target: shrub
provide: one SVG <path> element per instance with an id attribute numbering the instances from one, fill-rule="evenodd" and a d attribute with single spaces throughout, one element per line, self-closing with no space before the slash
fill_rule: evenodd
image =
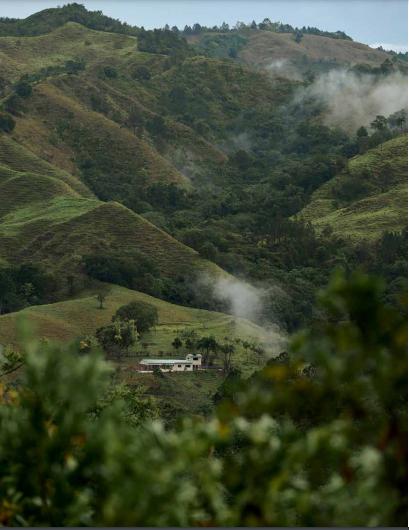
<path id="1" fill-rule="evenodd" d="M 133 78 L 138 80 L 145 81 L 150 80 L 151 76 L 150 70 L 145 66 L 140 66 L 135 69 L 135 70 L 132 75 Z"/>
<path id="2" fill-rule="evenodd" d="M 30 84 L 24 81 L 21 81 L 15 85 L 14 89 L 16 94 L 20 97 L 24 98 L 28 98 L 32 93 L 32 88 Z"/>
<path id="3" fill-rule="evenodd" d="M 110 79 L 114 79 L 118 77 L 118 73 L 116 69 L 110 66 L 106 66 L 103 70 L 105 76 Z"/>

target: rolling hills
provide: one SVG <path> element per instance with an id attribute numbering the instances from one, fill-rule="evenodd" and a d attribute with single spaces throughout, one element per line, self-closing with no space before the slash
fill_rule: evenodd
<path id="1" fill-rule="evenodd" d="M 386 116 L 384 134 L 376 148 L 356 156 L 360 148 L 354 132 L 334 128 L 324 120 L 327 110 L 321 99 L 308 96 L 309 70 L 316 74 L 330 69 L 355 67 L 387 82 L 388 71 L 377 68 L 385 63 L 400 72 L 404 62 L 338 34 L 252 29 L 200 32 L 196 36 L 168 30 L 145 32 L 74 4 L 61 8 L 46 10 L 24 20 L 0 20 L 0 117 L 13 124 L 0 133 L 0 264 L 13 266 L 33 262 L 56 276 L 64 285 L 56 295 L 59 304 L 69 303 L 65 280 L 73 275 L 86 289 L 84 257 L 94 255 L 128 259 L 133 253 L 141 253 L 170 285 L 157 294 L 177 303 L 209 307 L 208 292 L 197 297 L 175 295 L 172 282 L 181 279 L 192 289 L 192 276 L 206 275 L 212 279 L 229 274 L 256 281 L 271 298 L 262 315 L 273 322 L 295 327 L 312 316 L 313 293 L 330 274 L 333 265 L 332 244 L 338 248 L 340 262 L 347 259 L 351 242 L 379 239 L 384 232 L 400 230 L 405 224 L 404 187 L 405 138 L 399 135 L 406 125 Z M 55 305 L 51 309 L 63 314 L 55 328 L 71 337 L 72 326 L 82 328 L 74 313 Z M 332 236 L 322 236 L 324 226 L 332 226 Z M 311 221 L 316 230 L 304 229 L 303 221 Z M 30 310 L 43 319 L 40 306 Z"/>
<path id="2" fill-rule="evenodd" d="M 94 294 L 86 292 L 75 298 L 56 303 L 29 307 L 21 311 L 0 316 L 0 336 L 3 344 L 19 344 L 18 322 L 22 319 L 38 337 L 57 341 L 70 342 L 80 337 L 92 336 L 99 327 L 109 324 L 113 315 L 120 306 L 135 301 L 147 302 L 157 308 L 159 321 L 155 328 L 144 334 L 136 347 L 140 354 L 156 354 L 163 352 L 172 353 L 172 342 L 180 331 L 193 331 L 199 336 L 210 335 L 222 340 L 225 336 L 265 344 L 267 356 L 278 354 L 285 345 L 286 337 L 277 331 L 268 331 L 247 320 L 220 313 L 174 305 L 142 293 L 112 285 L 104 305 L 104 309 L 100 309 Z M 235 362 L 240 363 L 241 369 L 245 372 L 254 368 L 257 364 L 257 360 L 243 350 L 239 348 L 235 354 Z"/>
<path id="3" fill-rule="evenodd" d="M 135 213 L 116 202 L 104 203 L 92 197 L 90 193 L 78 180 L 62 171 L 52 167 L 6 136 L 0 136 L 1 149 L 0 186 L 0 257 L 6 261 L 32 260 L 45 265 L 51 269 L 78 272 L 82 255 L 100 251 L 123 253 L 133 249 L 141 250 L 153 259 L 165 274 L 175 275 L 189 263 L 200 270 L 218 271 L 217 267 L 201 259 L 195 251 L 182 244 Z M 78 192 L 68 184 L 78 185 Z"/>
<path id="4" fill-rule="evenodd" d="M 362 155 L 358 155 L 350 160 L 346 170 L 323 185 L 314 192 L 309 203 L 299 214 L 302 218 L 313 223 L 318 229 L 331 228 L 335 234 L 350 238 L 355 241 L 378 239 L 384 231 L 401 231 L 407 224 L 407 136 L 403 135 L 380 145 Z"/>

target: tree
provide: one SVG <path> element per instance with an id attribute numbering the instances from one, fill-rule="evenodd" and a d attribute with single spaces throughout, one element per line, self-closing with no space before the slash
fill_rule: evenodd
<path id="1" fill-rule="evenodd" d="M 163 117 L 159 115 L 156 115 L 156 116 L 147 122 L 147 128 L 150 133 L 155 136 L 166 136 L 167 131 L 167 127 L 165 121 Z"/>
<path id="2" fill-rule="evenodd" d="M 155 306 L 151 304 L 139 301 L 135 301 L 120 307 L 113 317 L 113 321 L 119 320 L 126 321 L 134 321 L 139 332 L 142 333 L 146 332 L 158 323 L 158 312 Z"/>
<path id="3" fill-rule="evenodd" d="M 9 133 L 13 131 L 15 127 L 15 121 L 11 115 L 7 113 L 0 112 L 0 130 Z"/>
<path id="4" fill-rule="evenodd" d="M 116 320 L 114 323 L 109 325 L 98 328 L 96 332 L 96 338 L 104 350 L 115 355 L 119 358 L 122 352 L 127 351 L 136 342 L 139 337 L 138 331 L 134 321 L 132 320 L 126 321 Z"/>
<path id="5" fill-rule="evenodd" d="M 196 346 L 200 351 L 203 351 L 203 364 L 206 365 L 211 364 L 214 356 L 219 346 L 216 340 L 213 336 L 204 336 L 199 339 Z M 210 356 L 212 352 L 213 356 Z"/>
<path id="6" fill-rule="evenodd" d="M 377 115 L 375 119 L 371 124 L 371 128 L 379 132 L 381 132 L 387 129 L 388 124 L 387 120 L 384 116 L 380 115 Z"/>
<path id="7" fill-rule="evenodd" d="M 208 241 L 207 241 L 202 245 L 200 246 L 199 251 L 200 255 L 204 258 L 211 261 L 215 261 L 217 257 L 218 253 L 217 249 L 213 243 Z"/>
<path id="8" fill-rule="evenodd" d="M 110 286 L 104 285 L 99 285 L 97 289 L 96 298 L 99 303 L 99 309 L 104 309 L 103 305 L 111 290 Z"/>
<path id="9" fill-rule="evenodd" d="M 219 345 L 218 350 L 219 351 L 221 352 L 223 361 L 223 370 L 224 374 L 229 374 L 232 369 L 232 355 L 233 355 L 235 351 L 235 346 L 231 343 L 230 342 Z"/>
<path id="10" fill-rule="evenodd" d="M 160 368 L 159 366 L 154 366 L 153 369 L 153 375 L 158 378 L 164 379 L 165 378 L 164 374 Z"/>
<path id="11" fill-rule="evenodd" d="M 32 92 L 32 88 L 30 84 L 24 81 L 21 81 L 16 84 L 14 88 L 15 92 L 19 97 L 23 98 L 27 98 L 31 96 Z"/>
<path id="12" fill-rule="evenodd" d="M 135 107 L 134 107 L 130 110 L 127 121 L 127 125 L 132 129 L 135 135 L 136 135 L 141 131 L 142 131 L 145 123 L 145 119 L 139 108 Z"/>
<path id="13" fill-rule="evenodd" d="M 173 349 L 174 348 L 177 352 L 183 345 L 183 344 L 182 340 L 178 337 L 176 337 L 172 342 Z"/>
<path id="14" fill-rule="evenodd" d="M 75 276 L 72 274 L 68 274 L 70 275 L 67 275 L 66 279 L 68 291 L 68 295 L 71 296 L 74 294 L 75 290 Z"/>
<path id="15" fill-rule="evenodd" d="M 68 74 L 76 74 L 81 71 L 85 70 L 85 61 L 82 59 L 79 59 L 75 60 L 69 60 L 65 62 L 65 67 Z"/>

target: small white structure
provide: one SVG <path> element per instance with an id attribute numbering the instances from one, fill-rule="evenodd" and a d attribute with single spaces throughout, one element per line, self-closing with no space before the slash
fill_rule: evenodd
<path id="1" fill-rule="evenodd" d="M 137 371 L 146 372 L 153 372 L 154 368 L 159 368 L 163 372 L 178 372 L 199 370 L 202 362 L 202 354 L 188 354 L 184 360 L 176 359 L 155 359 L 147 358 L 141 360 Z"/>

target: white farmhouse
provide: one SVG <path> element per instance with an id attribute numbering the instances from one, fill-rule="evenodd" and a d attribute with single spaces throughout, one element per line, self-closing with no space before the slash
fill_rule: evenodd
<path id="1" fill-rule="evenodd" d="M 202 354 L 188 354 L 184 360 L 176 359 L 155 359 L 147 358 L 141 360 L 137 371 L 146 372 L 153 372 L 154 368 L 159 368 L 163 372 L 178 372 L 199 370 L 202 362 Z"/>

